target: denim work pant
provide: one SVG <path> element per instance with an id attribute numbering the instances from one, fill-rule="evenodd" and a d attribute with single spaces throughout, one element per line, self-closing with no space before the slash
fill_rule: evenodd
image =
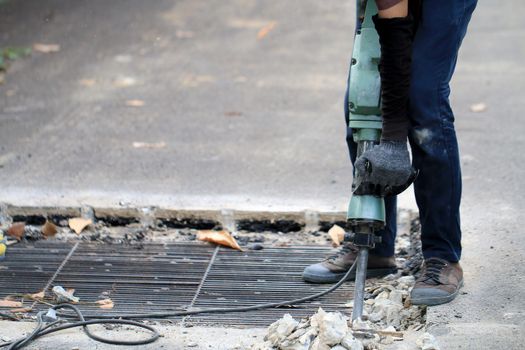
<path id="1" fill-rule="evenodd" d="M 425 258 L 436 257 L 452 262 L 458 262 L 461 256 L 461 235 L 459 210 L 461 195 L 461 174 L 458 147 L 454 126 L 454 117 L 449 101 L 450 88 L 449 83 L 454 71 L 460 46 L 476 4 L 478 0 L 422 0 L 421 17 L 419 21 L 413 44 L 412 69 L 409 110 L 412 127 L 409 136 L 414 167 L 419 170 L 419 175 L 414 184 L 415 195 L 420 214 L 422 247 Z M 393 256 L 396 231 L 396 197 L 385 198 L 386 214 L 386 228 L 380 233 L 382 241 L 370 254 L 385 256 Z M 347 126 L 347 142 L 352 163 L 355 161 L 357 148 L 352 139 L 352 131 L 348 126 L 349 118 L 347 93 L 345 103 L 345 115 Z"/>

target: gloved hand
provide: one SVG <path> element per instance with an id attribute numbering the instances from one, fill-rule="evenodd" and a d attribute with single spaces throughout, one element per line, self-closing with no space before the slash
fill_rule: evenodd
<path id="1" fill-rule="evenodd" d="M 367 183 L 384 187 L 388 186 L 391 187 L 406 185 L 413 173 L 406 142 L 402 141 L 390 141 L 382 140 L 381 143 L 364 152 L 355 162 L 356 176 L 359 183 Z"/>

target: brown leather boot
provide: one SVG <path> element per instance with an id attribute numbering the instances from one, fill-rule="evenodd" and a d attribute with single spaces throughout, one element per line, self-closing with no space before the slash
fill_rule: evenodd
<path id="1" fill-rule="evenodd" d="M 422 273 L 411 292 L 411 302 L 415 305 L 435 305 L 447 303 L 454 299 L 463 285 L 463 272 L 459 263 L 451 263 L 445 260 L 438 258 L 430 258 L 425 260 Z"/>
<path id="2" fill-rule="evenodd" d="M 323 262 L 311 265 L 306 267 L 303 272 L 303 279 L 308 282 L 317 283 L 335 283 L 342 279 L 356 259 L 358 250 L 354 245 L 346 244 L 340 248 L 338 252 L 326 258 Z M 371 254 L 370 253 L 368 262 L 367 277 L 378 277 L 397 272 L 397 269 L 394 256 L 388 257 L 383 257 Z M 348 280 L 355 280 L 355 270 L 349 275 Z"/>

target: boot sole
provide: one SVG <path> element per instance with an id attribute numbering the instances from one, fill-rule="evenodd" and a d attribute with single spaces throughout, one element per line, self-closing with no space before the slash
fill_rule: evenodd
<path id="1" fill-rule="evenodd" d="M 463 281 L 462 279 L 458 288 L 457 288 L 455 292 L 447 296 L 439 297 L 428 297 L 424 298 L 410 299 L 412 304 L 415 305 L 423 305 L 432 306 L 444 304 L 448 303 L 455 299 L 463 285 Z"/>
<path id="2" fill-rule="evenodd" d="M 347 272 L 343 272 L 341 273 L 333 273 L 330 275 L 320 275 L 309 273 L 303 273 L 303 279 L 307 282 L 320 284 L 331 283 L 335 283 L 341 280 Z M 392 274 L 397 272 L 397 267 L 390 267 L 392 268 L 387 268 L 367 269 L 367 278 L 382 277 L 387 275 Z M 355 280 L 355 271 L 353 271 L 345 281 L 351 281 Z"/>

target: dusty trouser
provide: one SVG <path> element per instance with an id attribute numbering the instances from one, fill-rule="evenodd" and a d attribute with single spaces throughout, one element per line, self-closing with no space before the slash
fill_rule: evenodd
<path id="1" fill-rule="evenodd" d="M 437 257 L 450 262 L 458 262 L 461 256 L 461 235 L 459 211 L 461 192 L 461 175 L 458 149 L 454 125 L 454 117 L 449 101 L 450 88 L 449 83 L 455 68 L 458 52 L 477 0 L 422 0 L 421 5 L 421 13 L 412 43 L 412 59 L 408 97 L 409 139 L 412 151 L 412 161 L 415 168 L 419 170 L 419 175 L 414 185 L 416 200 L 419 208 L 422 231 L 422 245 L 425 258 Z M 386 198 L 387 227 L 380 233 L 384 240 L 370 253 L 387 257 L 394 255 L 394 243 L 396 231 L 396 197 Z M 352 139 L 352 131 L 348 127 L 347 140 L 352 162 L 355 162 L 356 146 Z M 348 101 L 345 101 L 345 115 L 347 126 L 349 120 Z"/>

